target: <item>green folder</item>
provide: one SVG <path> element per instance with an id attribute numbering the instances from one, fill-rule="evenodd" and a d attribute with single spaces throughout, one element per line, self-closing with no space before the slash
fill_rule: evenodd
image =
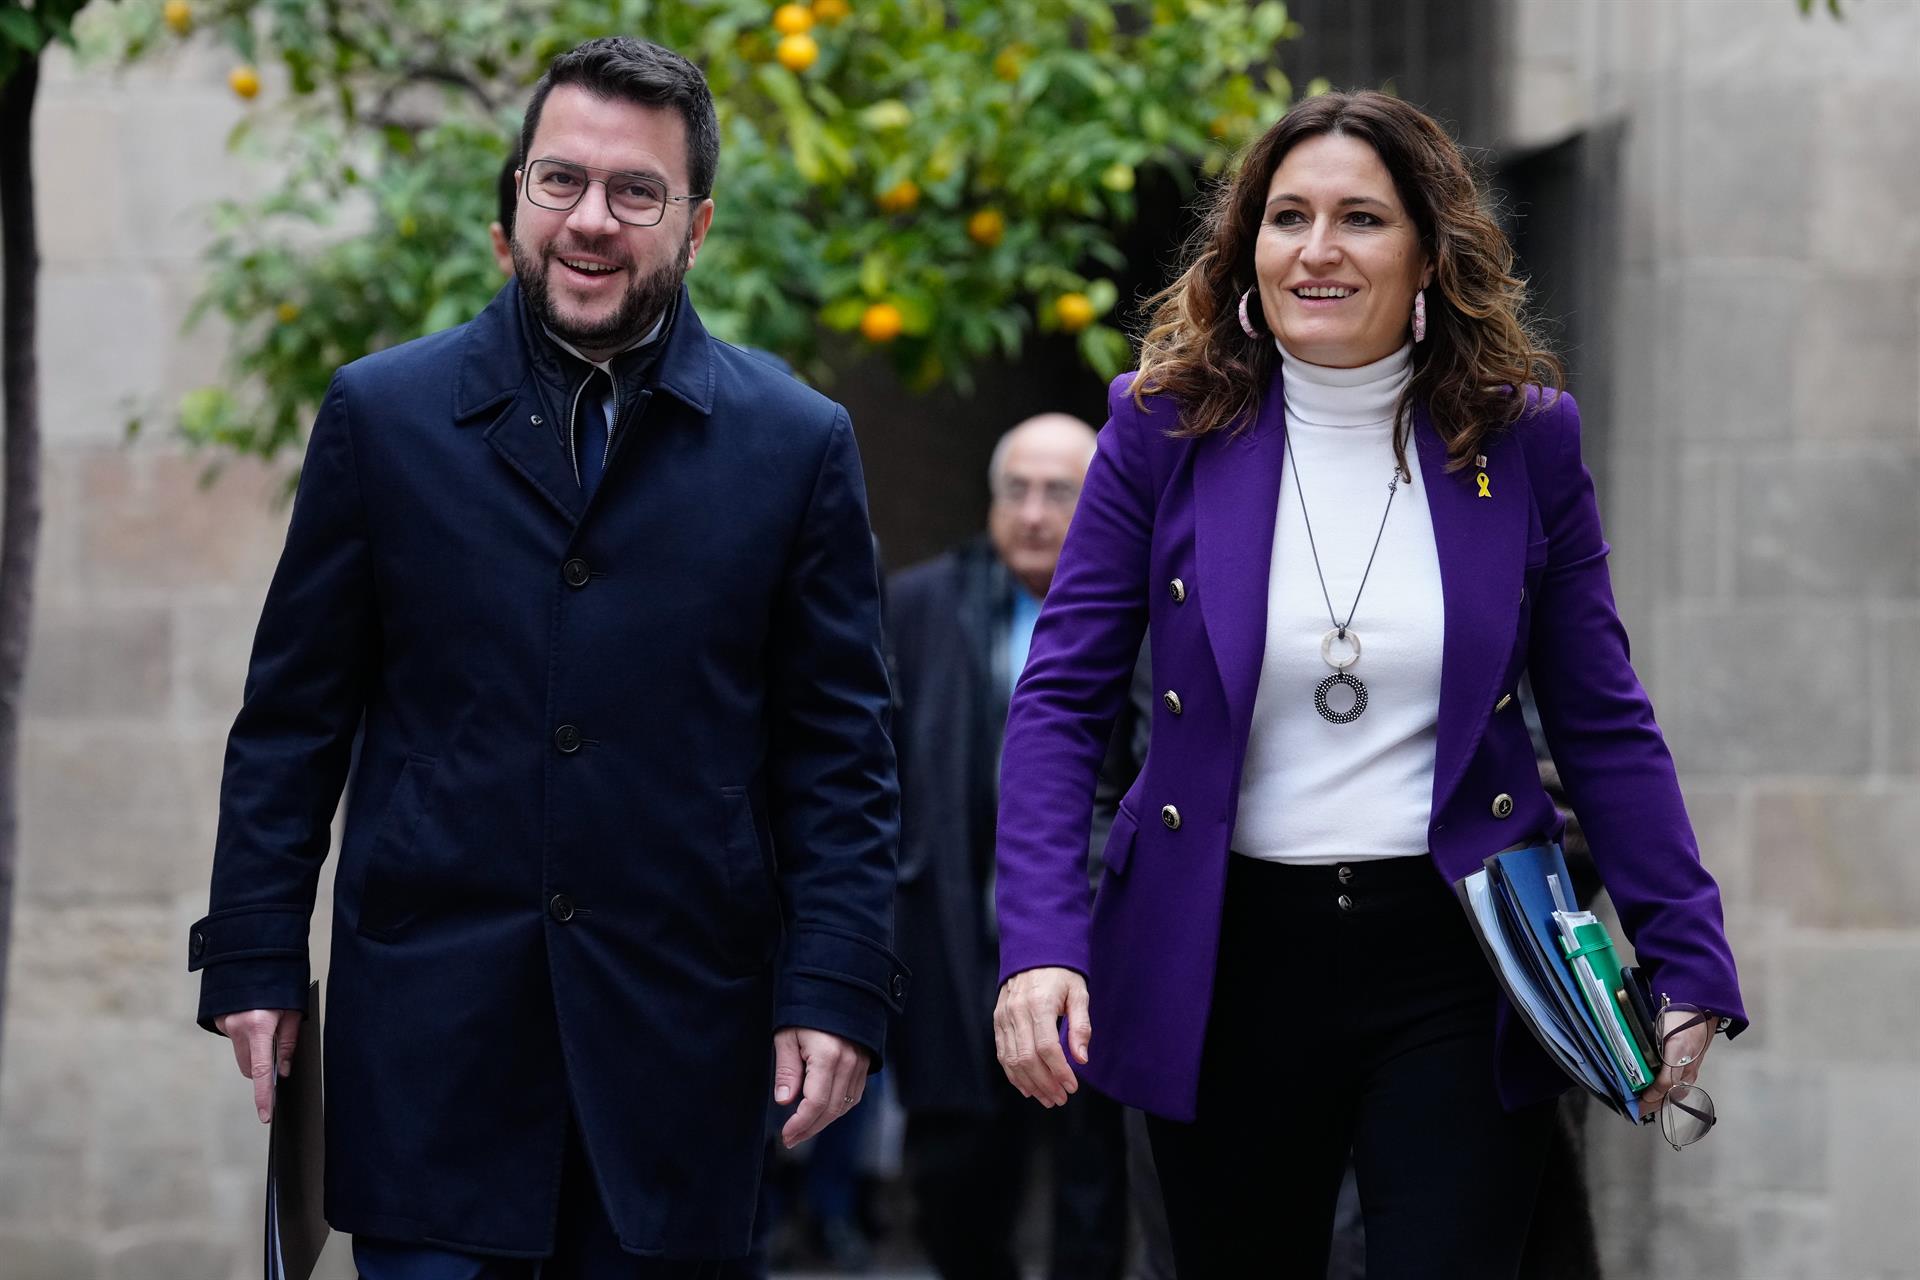
<path id="1" fill-rule="evenodd" d="M 1630 1081 L 1638 1077 L 1637 1092 L 1649 1086 L 1657 1074 L 1649 1065 L 1650 1054 L 1644 1051 L 1629 1020 L 1613 995 L 1624 988 L 1624 982 L 1612 939 L 1603 923 L 1592 920 L 1570 925 L 1579 946 L 1570 946 L 1563 940 L 1562 946 L 1579 988 L 1595 1018 L 1619 1030 L 1617 1041 L 1609 1040 L 1607 1047 L 1618 1060 L 1622 1046 L 1631 1060 L 1617 1063 Z M 1604 998 L 1590 989 L 1582 974 L 1580 962 L 1583 958 L 1602 989 Z"/>

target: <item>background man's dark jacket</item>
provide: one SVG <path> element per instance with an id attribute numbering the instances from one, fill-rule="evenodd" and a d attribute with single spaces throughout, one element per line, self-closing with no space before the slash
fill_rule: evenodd
<path id="1" fill-rule="evenodd" d="M 902 795 L 898 914 L 899 954 L 915 976 L 916 998 L 895 1025 L 892 1052 L 893 1083 L 904 1108 L 993 1112 L 1003 1107 L 1008 1087 L 995 1056 L 991 1017 L 997 994 L 998 942 L 991 915 L 991 880 L 1001 743 L 1013 673 L 1000 669 L 1016 586 L 985 536 L 890 577 L 887 594 L 888 638 L 893 652 L 900 707 L 895 726 Z M 1134 695 L 1116 728 L 1095 808 L 1089 847 L 1100 850 L 1117 801 L 1137 770 L 1133 728 L 1150 702 L 1143 665 Z"/>
<path id="2" fill-rule="evenodd" d="M 568 407 L 553 348 L 535 333 L 512 282 L 473 323 L 346 365 L 333 380 L 314 427 L 285 550 L 268 597 L 226 763 L 210 914 L 191 930 L 192 966 L 204 969 L 200 1016 L 300 1004 L 306 982 L 308 918 L 356 728 L 365 719 L 338 869 L 326 1030 L 328 1220 L 349 1232 L 504 1254 L 537 1255 L 550 1247 L 569 1107 L 577 1115 L 608 1211 L 629 1250 L 710 1259 L 745 1254 L 760 1167 L 775 1025 L 819 1027 L 878 1050 L 907 978 L 889 949 L 898 811 L 876 577 L 858 456 L 845 411 L 759 360 L 708 336 L 685 297 L 643 385 L 622 385 L 614 452 L 589 504 L 554 429 Z"/>

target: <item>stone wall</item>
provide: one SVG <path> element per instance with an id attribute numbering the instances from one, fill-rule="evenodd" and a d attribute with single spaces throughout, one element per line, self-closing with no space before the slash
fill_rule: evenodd
<path id="1" fill-rule="evenodd" d="M 1852 0 L 1841 22 L 1774 0 L 1511 0 L 1508 141 L 1547 143 L 1576 130 L 1625 125 L 1617 224 L 1590 227 L 1592 253 L 1611 265 L 1615 323 L 1608 380 L 1614 420 L 1596 425 L 1616 580 L 1642 670 L 1675 752 L 1708 863 L 1722 883 L 1753 1030 L 1714 1052 L 1704 1077 L 1723 1122 L 1703 1144 L 1676 1155 L 1654 1135 L 1600 1122 L 1593 1153 L 1611 1275 L 1842 1279 L 1920 1275 L 1920 865 L 1909 849 L 1920 814 L 1920 124 L 1920 5 L 1908 0 Z"/>

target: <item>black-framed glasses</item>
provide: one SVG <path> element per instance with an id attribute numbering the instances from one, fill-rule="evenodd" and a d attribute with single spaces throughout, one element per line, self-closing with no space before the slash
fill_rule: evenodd
<path id="1" fill-rule="evenodd" d="M 577 205 L 593 182 L 602 184 L 612 216 L 623 224 L 644 227 L 659 224 L 669 203 L 696 202 L 708 198 L 706 194 L 669 195 L 664 185 L 651 176 L 621 171 L 601 169 L 551 158 L 532 160 L 525 168 L 523 187 L 529 201 L 540 208 L 568 212 Z"/>

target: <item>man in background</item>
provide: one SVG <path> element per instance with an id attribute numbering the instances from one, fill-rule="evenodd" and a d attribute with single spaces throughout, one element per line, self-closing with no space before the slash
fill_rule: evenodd
<path id="1" fill-rule="evenodd" d="M 1046 414 L 1021 423 L 1001 437 L 989 467 L 991 499 L 987 534 L 890 579 L 887 616 L 900 702 L 895 734 L 902 786 L 902 844 L 897 912 L 901 953 L 921 992 L 895 1028 L 894 1082 L 908 1116 L 904 1157 L 920 1241 L 940 1274 L 955 1280 L 1017 1280 L 1015 1235 L 1031 1158 L 1050 1139 L 1053 1185 L 1050 1275 L 1056 1280 L 1104 1280 L 1121 1275 L 1127 1232 L 1124 1141 L 1118 1105 L 1086 1089 L 1055 1113 L 1027 1108 L 996 1065 L 991 1021 L 998 967 L 998 940 L 992 902 L 997 779 L 1007 708 L 1095 446 L 1094 429 L 1065 414 Z M 1130 783 L 1135 699 L 1116 733 L 1091 847 L 1098 852 L 1118 797 Z"/>

